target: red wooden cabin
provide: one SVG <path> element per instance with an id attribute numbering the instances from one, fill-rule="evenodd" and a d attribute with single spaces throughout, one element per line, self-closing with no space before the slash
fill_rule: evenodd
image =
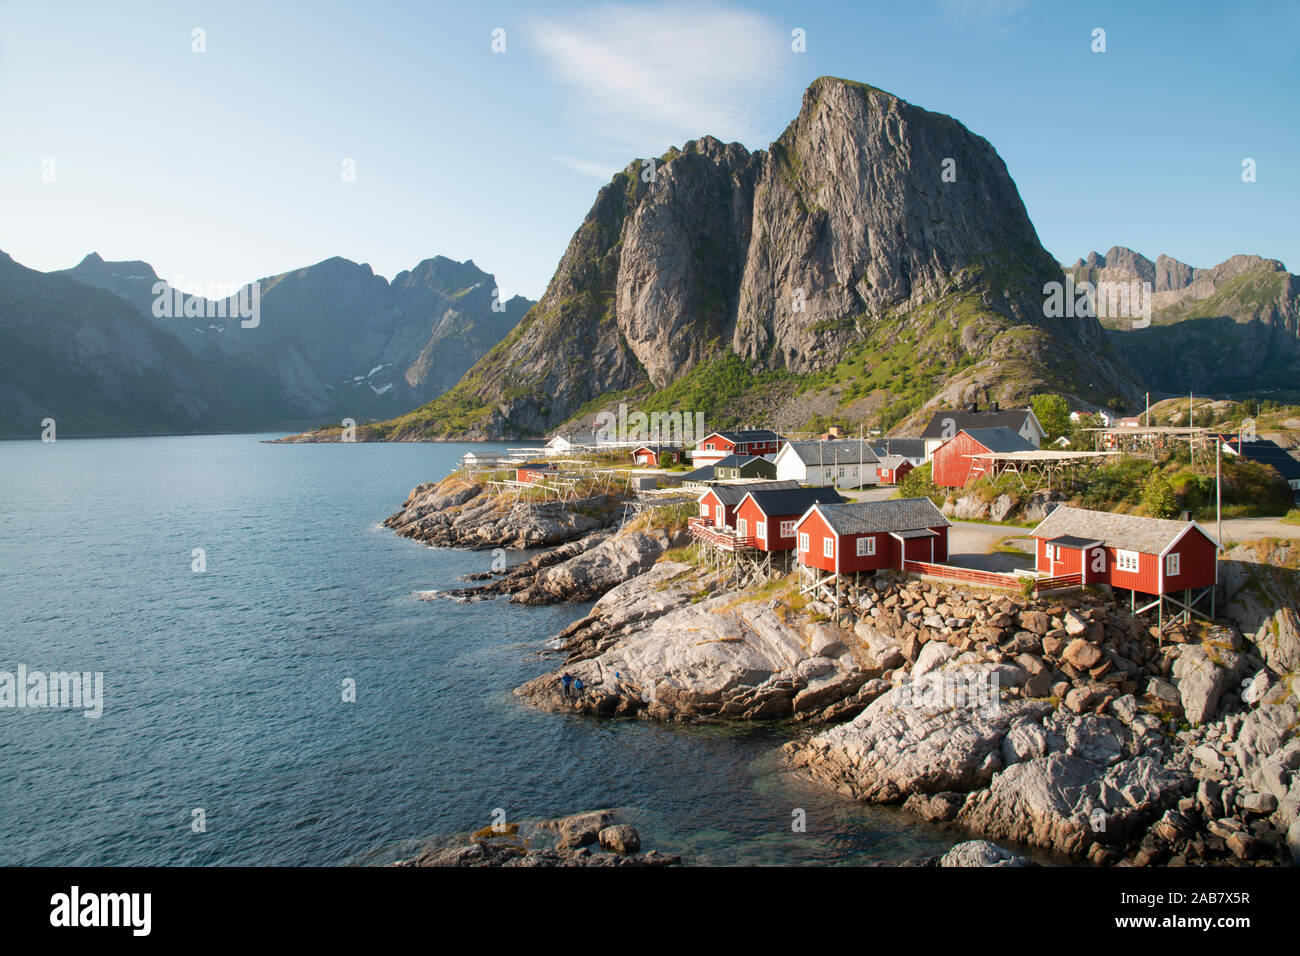
<path id="1" fill-rule="evenodd" d="M 710 487 L 698 500 L 701 517 L 714 527 L 736 528 L 736 510 L 745 496 L 752 491 L 787 489 L 798 489 L 798 483 L 792 480 L 783 481 L 749 482 L 738 484 L 721 484 Z"/>
<path id="2" fill-rule="evenodd" d="M 1155 596 L 1210 587 L 1216 583 L 1218 542 L 1194 521 L 1182 521 L 1100 512 L 1062 506 L 1056 509 L 1031 532 L 1036 540 L 1036 570 L 1050 576 L 1079 573 L 1083 584 L 1103 584 Z"/>
<path id="3" fill-rule="evenodd" d="M 1017 433 L 1006 427 L 963 429 L 934 450 L 932 459 L 933 483 L 939 487 L 963 487 L 971 480 L 986 474 L 996 474 L 996 463 L 990 460 L 973 457 L 982 454 L 1037 450 L 1034 445 Z"/>
<path id="4" fill-rule="evenodd" d="M 697 445 L 693 457 L 694 464 L 700 465 L 711 464 L 731 455 L 750 456 L 768 456 L 775 455 L 784 440 L 772 431 L 764 429 L 752 429 L 735 431 L 715 432 L 702 439 Z"/>
<path id="5" fill-rule="evenodd" d="M 661 463 L 668 464 L 674 464 L 680 460 L 681 450 L 676 446 L 660 446 L 658 450 L 654 447 L 647 445 L 643 445 L 634 450 L 633 457 L 635 465 L 655 466 Z"/>
<path id="6" fill-rule="evenodd" d="M 898 484 L 914 467 L 910 461 L 900 456 L 888 456 L 881 458 L 877 467 L 880 484 Z"/>
<path id="7" fill-rule="evenodd" d="M 516 481 L 523 483 L 533 483 L 540 480 L 544 481 L 549 474 L 553 474 L 556 470 L 555 465 L 545 462 L 536 461 L 520 464 L 516 469 Z"/>
<path id="8" fill-rule="evenodd" d="M 796 524 L 798 561 L 802 564 L 835 574 L 874 571 L 887 568 L 902 569 L 904 560 L 943 562 L 947 560 L 949 522 L 928 497 L 845 504 L 818 504 L 811 507 Z"/>
<path id="9" fill-rule="evenodd" d="M 789 551 L 794 549 L 796 541 L 795 526 L 804 513 L 814 504 L 842 504 L 845 500 L 833 487 L 818 487 L 808 488 L 796 487 L 790 489 L 748 490 L 736 509 L 736 530 L 739 535 L 754 537 L 756 548 L 765 551 Z"/>

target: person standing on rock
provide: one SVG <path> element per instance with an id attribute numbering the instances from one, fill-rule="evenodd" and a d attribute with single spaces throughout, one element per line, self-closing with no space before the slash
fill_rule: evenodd
<path id="1" fill-rule="evenodd" d="M 567 672 L 563 673 L 561 680 L 562 686 L 562 695 L 566 698 L 570 697 L 570 689 L 573 679 L 572 675 Z"/>
<path id="2" fill-rule="evenodd" d="M 574 684 L 575 696 L 579 697 L 583 694 L 584 687 L 583 680 L 579 677 L 574 677 Z"/>

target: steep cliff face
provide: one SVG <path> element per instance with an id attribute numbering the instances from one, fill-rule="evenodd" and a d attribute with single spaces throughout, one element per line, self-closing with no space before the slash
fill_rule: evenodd
<path id="1" fill-rule="evenodd" d="M 389 438 L 510 435 L 543 432 L 609 393 L 632 394 L 653 404 L 652 391 L 708 374 L 719 359 L 740 359 L 748 376 L 783 377 L 803 390 L 813 387 L 916 407 L 971 392 L 1010 401 L 1046 385 L 1101 399 L 1135 390 L 1132 373 L 1110 353 L 1096 321 L 1045 317 L 1042 284 L 1060 279 L 1060 268 L 1042 248 L 1006 167 L 991 146 L 952 118 L 920 109 L 878 89 L 824 77 L 807 89 L 799 115 L 768 151 L 753 152 L 705 136 L 654 161 L 635 161 L 601 190 L 542 299 L 510 337 L 480 362 L 450 394 L 377 430 Z M 1080 348 L 1090 352 L 1085 370 L 1078 370 Z"/>
<path id="2" fill-rule="evenodd" d="M 1077 281 L 1108 282 L 1151 282 L 1153 294 L 1150 328 L 1130 329 L 1124 322 L 1103 319 L 1112 340 L 1152 389 L 1181 393 L 1191 391 L 1228 394 L 1277 389 L 1300 395 L 1300 277 L 1289 273 L 1280 261 L 1252 255 L 1236 255 L 1211 268 L 1196 268 L 1161 254 L 1154 262 L 1125 247 L 1113 247 L 1104 256 L 1094 252 L 1067 269 Z"/>
<path id="3" fill-rule="evenodd" d="M 771 353 L 794 372 L 819 368 L 833 350 L 851 342 L 844 318 L 880 316 L 891 310 L 923 305 L 961 288 L 981 285 L 979 272 L 991 267 L 1051 279 L 1052 262 L 1043 250 L 1004 163 L 989 144 L 949 117 L 931 113 L 869 86 L 822 79 L 807 91 L 799 116 L 764 156 L 756 191 L 753 234 L 746 261 L 734 349 L 755 359 Z M 1010 304 L 1027 316 L 1042 304 L 1038 290 L 1027 287 L 1028 299 Z"/>

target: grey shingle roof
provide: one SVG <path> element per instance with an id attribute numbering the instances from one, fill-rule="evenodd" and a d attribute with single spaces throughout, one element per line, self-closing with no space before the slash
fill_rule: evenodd
<path id="1" fill-rule="evenodd" d="M 795 489 L 799 487 L 797 482 L 791 479 L 777 481 L 753 482 L 741 484 L 714 485 L 708 490 L 715 494 L 722 503 L 729 507 L 734 507 L 739 504 L 746 494 L 755 491 L 789 489 Z"/>
<path id="2" fill-rule="evenodd" d="M 747 430 L 738 430 L 720 431 L 715 433 L 732 441 L 746 443 L 780 441 L 780 436 L 774 432 L 766 429 L 751 429 Z"/>
<path id="3" fill-rule="evenodd" d="M 1083 538 L 1092 541 L 1100 541 L 1108 547 L 1158 554 L 1184 533 L 1190 522 L 1087 510 L 1060 505 L 1033 530 L 1033 536 L 1051 539 L 1064 536 Z"/>
<path id="4" fill-rule="evenodd" d="M 899 455 L 888 455 L 880 458 L 879 463 L 880 467 L 887 470 L 895 470 L 901 465 L 909 460 L 909 459 Z"/>
<path id="5" fill-rule="evenodd" d="M 823 465 L 850 464 L 859 462 L 868 463 L 876 463 L 878 457 L 868 441 L 855 439 L 848 440 L 816 441 L 796 441 L 787 443 L 800 460 L 806 465 Z"/>
<path id="6" fill-rule="evenodd" d="M 988 428 L 970 428 L 962 429 L 970 436 L 993 453 L 1004 453 L 1035 450 L 1035 446 L 1017 432 L 1009 428 L 1003 427 L 990 427 Z"/>
<path id="7" fill-rule="evenodd" d="M 1008 409 L 995 412 L 985 410 L 975 412 L 952 410 L 936 412 L 922 434 L 922 439 L 941 439 L 955 435 L 958 431 L 979 428 L 1005 427 L 1017 432 L 1024 424 L 1026 419 L 1031 413 L 1029 409 Z"/>
<path id="8" fill-rule="evenodd" d="M 1272 466 L 1286 481 L 1300 479 L 1300 462 L 1274 441 L 1263 439 L 1238 443 L 1234 435 L 1228 443 L 1244 458 Z"/>
<path id="9" fill-rule="evenodd" d="M 681 479 L 683 483 L 690 481 L 710 481 L 714 479 L 715 475 L 715 465 L 707 465 L 683 474 Z"/>
<path id="10" fill-rule="evenodd" d="M 897 456 L 908 458 L 925 458 L 924 438 L 883 438 L 874 440 L 871 444 L 878 457 Z"/>
<path id="11" fill-rule="evenodd" d="M 801 515 L 815 503 L 842 503 L 846 500 L 832 487 L 815 487 L 807 488 L 797 487 L 790 489 L 766 490 L 757 491 L 747 490 L 763 513 L 769 516 L 778 516 Z"/>
<path id="12" fill-rule="evenodd" d="M 951 524 L 928 497 L 918 497 L 846 504 L 819 505 L 818 510 L 837 534 L 856 534 L 905 531 L 936 527 L 945 527 Z"/>
<path id="13" fill-rule="evenodd" d="M 740 455 L 733 454 L 726 457 L 714 463 L 715 468 L 739 467 L 753 460 L 767 460 L 760 457 L 762 456 Z"/>

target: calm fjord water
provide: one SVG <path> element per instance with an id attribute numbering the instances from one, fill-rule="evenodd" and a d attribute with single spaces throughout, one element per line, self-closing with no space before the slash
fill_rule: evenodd
<path id="1" fill-rule="evenodd" d="M 0 669 L 103 671 L 103 717 L 68 711 L 0 708 L 0 864 L 320 864 L 383 862 L 409 852 L 418 838 L 482 827 L 499 806 L 513 819 L 557 815 L 608 806 L 626 808 L 649 847 L 684 854 L 691 863 L 868 862 L 938 851 L 958 838 L 887 809 L 859 807 L 780 773 L 774 752 L 792 731 L 782 727 L 668 726 L 541 714 L 517 705 L 510 690 L 548 667 L 539 654 L 548 639 L 588 608 L 419 601 L 411 592 L 454 587 L 460 574 L 488 569 L 491 554 L 431 549 L 393 535 L 379 524 L 419 481 L 441 478 L 471 445 L 267 445 L 256 436 L 0 442 Z M 792 808 L 807 810 L 807 833 L 791 833 Z M 206 812 L 207 832 L 191 832 L 193 809 Z M 356 703 L 342 702 L 343 679 L 356 680 Z M 206 572 L 190 570 L 195 547 L 206 552 Z"/>

